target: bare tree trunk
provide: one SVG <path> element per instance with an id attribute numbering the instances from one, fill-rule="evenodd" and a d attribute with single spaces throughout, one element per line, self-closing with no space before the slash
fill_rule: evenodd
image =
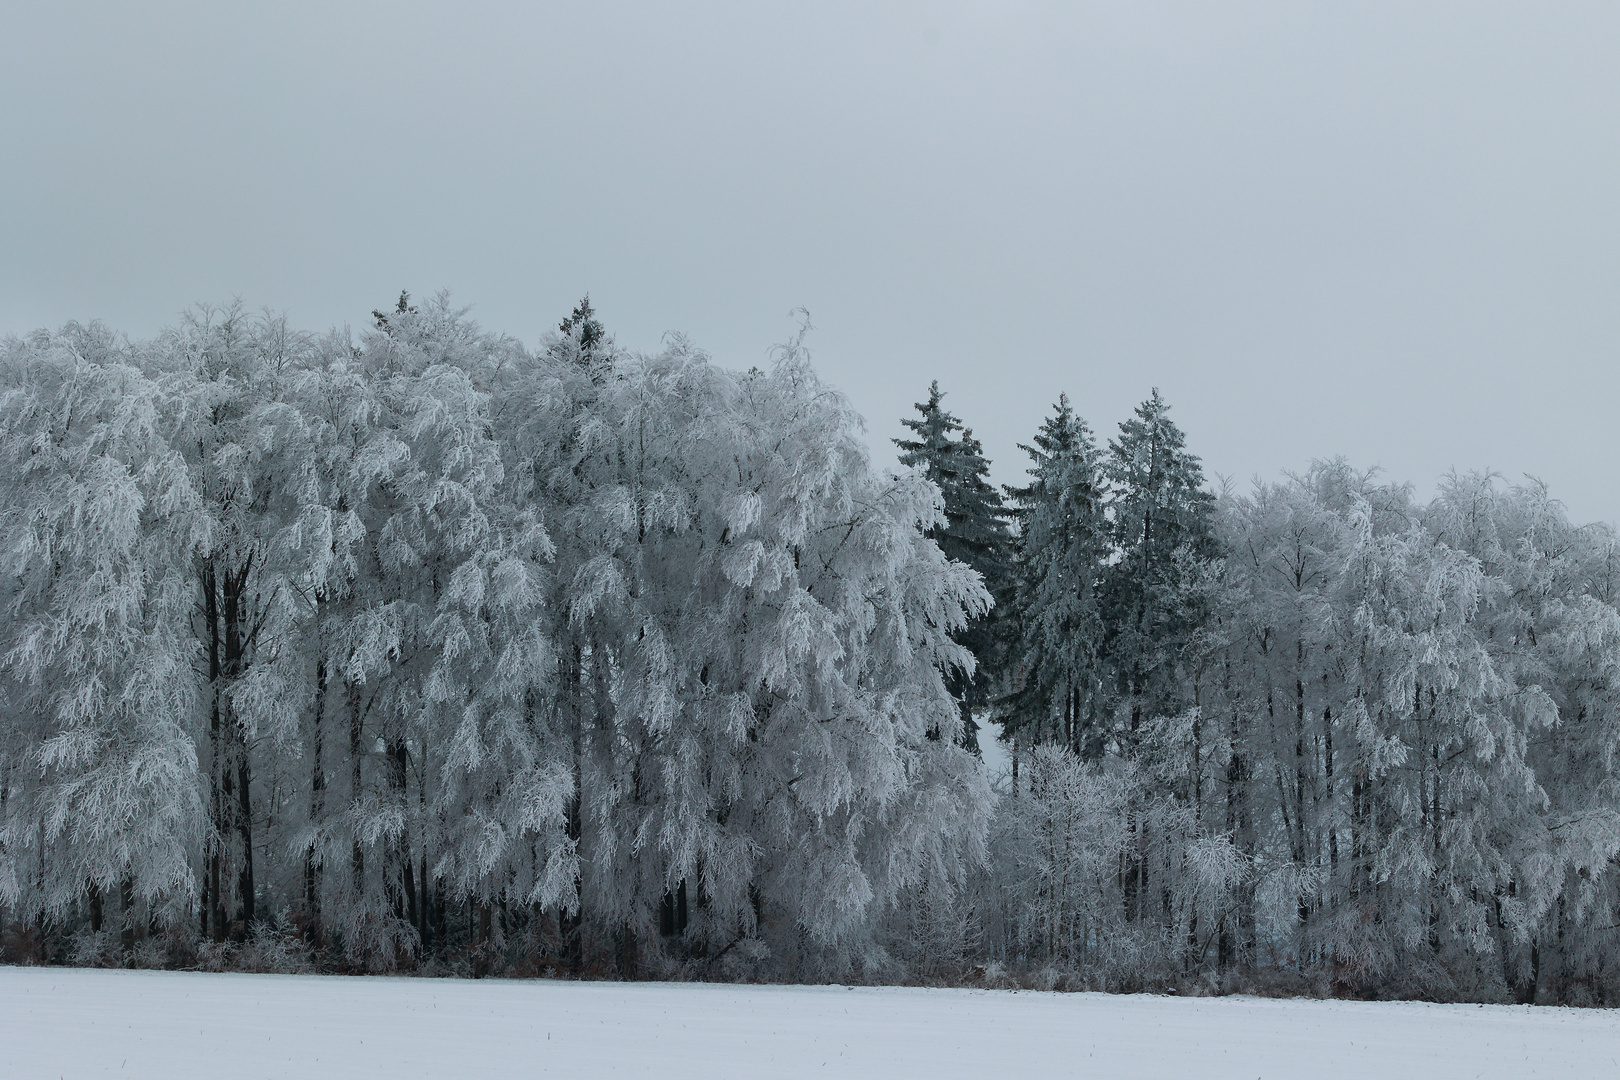
<path id="1" fill-rule="evenodd" d="M 441 949 L 447 938 L 447 905 L 445 901 L 445 893 L 442 879 L 436 878 L 434 884 L 434 895 L 437 901 L 434 911 L 434 938 Z"/>
<path id="2" fill-rule="evenodd" d="M 235 717 L 233 708 L 228 708 L 227 733 L 231 740 L 236 774 L 236 830 L 241 846 L 238 869 L 239 915 L 243 934 L 250 933 L 256 918 L 256 904 L 252 834 L 251 767 L 246 729 Z M 224 577 L 223 613 L 225 654 L 221 673 L 232 683 L 243 675 L 247 662 L 246 652 L 247 644 L 243 634 L 244 614 L 243 597 L 253 560 L 251 553 L 240 568 Z"/>
<path id="3" fill-rule="evenodd" d="M 243 935 L 251 932 L 256 921 L 256 895 L 254 871 L 250 786 L 251 770 L 245 738 L 240 738 L 238 748 L 238 804 L 237 827 L 242 849 L 238 880 L 238 890 L 240 901 L 240 917 Z"/>
<path id="4" fill-rule="evenodd" d="M 477 919 L 477 939 L 474 948 L 474 957 L 473 974 L 475 978 L 482 978 L 489 974 L 491 968 L 490 957 L 492 932 L 491 917 L 491 905 L 482 899 L 473 901 Z"/>
<path id="5" fill-rule="evenodd" d="M 414 929 L 418 923 L 418 910 L 414 870 L 410 848 L 409 831 L 407 827 L 388 847 L 385 875 L 389 904 L 396 918 L 406 922 Z M 389 741 L 385 751 L 387 780 L 390 796 L 407 819 L 408 799 L 407 790 L 409 767 L 409 751 L 403 739 L 396 737 Z"/>
<path id="6" fill-rule="evenodd" d="M 1327 829 L 1330 867 L 1330 881 L 1337 887 L 1339 858 L 1338 821 L 1334 805 L 1334 774 L 1335 764 L 1334 755 L 1332 710 L 1330 706 L 1325 706 L 1323 712 L 1324 746 L 1324 804 L 1327 808 L 1327 819 L 1325 823 Z M 1334 903 L 1332 892 L 1329 900 Z"/>
<path id="7" fill-rule="evenodd" d="M 351 803 L 357 807 L 363 795 L 363 716 L 359 688 L 351 683 L 348 690 L 349 716 L 349 749 L 351 772 Z M 364 894 L 364 853 L 357 835 L 351 847 L 351 880 L 357 904 Z"/>
<path id="8" fill-rule="evenodd" d="M 135 903 L 133 878 L 127 876 L 120 882 L 120 893 L 122 924 L 121 949 L 126 967 L 133 967 L 135 938 L 134 911 Z"/>
<path id="9" fill-rule="evenodd" d="M 209 731 L 210 761 L 210 812 L 212 832 L 208 842 L 201 918 L 203 934 L 221 942 L 225 932 L 224 906 L 220 894 L 222 845 L 227 834 L 227 802 L 225 789 L 228 782 L 223 741 L 220 695 L 222 673 L 216 572 L 213 563 L 205 563 L 201 571 L 211 699 Z"/>
<path id="10" fill-rule="evenodd" d="M 328 680 L 325 653 L 318 658 L 316 669 L 316 693 L 311 738 L 311 791 L 309 809 L 311 829 L 319 829 L 322 825 L 325 813 L 325 778 L 323 754 L 324 740 L 324 712 Z M 319 864 L 313 844 L 304 854 L 304 895 L 306 912 L 312 921 L 318 920 L 320 913 L 319 880 Z"/>
<path id="11" fill-rule="evenodd" d="M 1295 769 L 1293 797 L 1296 834 L 1293 844 L 1295 862 L 1303 867 L 1310 855 L 1305 808 L 1308 780 L 1306 764 L 1305 735 L 1305 723 L 1306 705 L 1303 679 L 1304 643 L 1302 639 L 1296 642 L 1295 687 L 1296 696 L 1294 762 Z M 1308 897 L 1302 894 L 1298 899 L 1298 917 L 1303 929 L 1310 919 L 1311 907 Z"/>
<path id="12" fill-rule="evenodd" d="M 432 902 L 430 891 L 425 848 L 420 857 L 420 872 L 419 876 L 421 895 L 418 932 L 422 945 L 423 954 L 427 955 L 431 950 L 432 942 L 430 931 L 430 913 Z"/>
<path id="13" fill-rule="evenodd" d="M 1019 734 L 1015 730 L 1011 743 L 1011 767 L 1012 797 L 1017 798 L 1019 785 L 1020 747 Z"/>
<path id="14" fill-rule="evenodd" d="M 583 686 L 583 658 L 581 646 L 576 642 L 563 653 L 562 693 L 572 740 L 573 792 L 568 802 L 566 814 L 566 832 L 569 839 L 578 849 L 583 835 L 582 795 L 584 767 L 583 727 L 584 721 Z M 576 974 L 583 968 L 583 870 L 576 872 L 574 885 L 575 903 L 572 913 L 562 912 L 558 918 L 566 964 Z"/>
<path id="15" fill-rule="evenodd" d="M 418 938 L 420 955 L 425 958 L 430 952 L 432 945 L 431 923 L 432 885 L 428 875 L 429 812 L 427 790 L 429 771 L 425 744 L 417 761 L 417 820 L 420 826 L 418 838 L 419 848 L 416 854 L 417 871 L 414 883 L 407 881 L 412 913 L 412 923 Z M 410 853 L 407 847 L 406 856 L 409 861 Z"/>

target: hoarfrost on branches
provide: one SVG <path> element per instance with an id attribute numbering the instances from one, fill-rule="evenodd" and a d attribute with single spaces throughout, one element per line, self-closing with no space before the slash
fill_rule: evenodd
<path id="1" fill-rule="evenodd" d="M 0 948 L 9 958 L 187 965 L 678 977 L 969 981 L 1103 987 L 1289 988 L 1308 992 L 1607 1003 L 1619 993 L 1620 544 L 1608 526 L 1574 526 L 1543 487 L 1480 474 L 1448 476 L 1432 501 L 1333 459 L 1246 493 L 1211 489 L 1157 390 L 1103 442 L 1063 396 L 1027 446 L 1028 483 L 997 493 L 982 446 L 933 384 L 891 470 L 872 464 L 859 416 L 813 372 L 801 331 L 764 370 L 727 371 L 678 334 L 650 356 L 621 349 L 586 300 L 534 349 L 480 329 L 446 298 L 400 299 L 362 331 L 310 335 L 239 307 L 197 309 L 151 342 L 131 342 L 96 324 L 8 339 L 0 350 L 0 540 L 6 585 L 0 644 Z M 1012 767 L 995 792 L 979 756 L 981 730 L 1005 741 Z"/>

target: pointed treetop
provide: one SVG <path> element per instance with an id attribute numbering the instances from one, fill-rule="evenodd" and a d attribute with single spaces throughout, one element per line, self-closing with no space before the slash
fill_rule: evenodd
<path id="1" fill-rule="evenodd" d="M 1019 444 L 1019 448 L 1031 457 L 1031 464 L 1027 471 L 1033 482 L 1029 488 L 1008 490 L 1009 495 L 1027 501 L 1037 489 L 1053 484 L 1054 467 L 1060 472 L 1064 467 L 1062 461 L 1077 455 L 1091 468 L 1096 453 L 1095 440 L 1085 420 L 1075 414 L 1067 394 L 1063 393 L 1053 408 L 1053 413 L 1045 419 L 1030 444 Z"/>
<path id="2" fill-rule="evenodd" d="M 391 327 L 391 320 L 406 314 L 413 314 L 417 312 L 417 308 L 409 304 L 409 295 L 407 291 L 402 289 L 395 308 L 392 312 L 385 312 L 375 309 L 371 312 L 378 330 L 389 332 Z"/>
<path id="3" fill-rule="evenodd" d="M 1174 507 L 1195 517 L 1207 512 L 1210 496 L 1203 491 L 1204 477 L 1199 457 L 1185 450 L 1185 435 L 1168 416 L 1169 407 L 1155 387 L 1151 395 L 1136 408 L 1133 417 L 1119 424 L 1119 437 L 1109 442 L 1109 474 L 1116 488 L 1117 500 L 1123 504 L 1143 503 L 1161 507 Z"/>
<path id="4" fill-rule="evenodd" d="M 1017 674 L 1008 703 L 1014 707 L 1002 715 L 1003 730 L 1026 729 L 1035 741 L 1057 740 L 1090 757 L 1102 750 L 1097 720 L 1103 704 L 1097 698 L 1104 631 L 1097 588 L 1108 559 L 1108 525 L 1104 509 L 1106 491 L 1101 456 L 1089 427 L 1063 394 L 1029 444 L 1020 446 L 1030 457 L 1027 486 L 1007 489 L 1021 527 L 1018 537 L 1017 599 L 1010 646 Z"/>
<path id="5" fill-rule="evenodd" d="M 577 333 L 582 355 L 589 357 L 606 334 L 602 323 L 595 318 L 595 313 L 587 293 L 571 313 L 559 325 L 559 329 L 563 334 L 572 336 Z"/>
<path id="6" fill-rule="evenodd" d="M 917 437 L 895 440 L 901 464 L 918 468 L 940 489 L 945 522 L 926 531 L 947 557 L 977 570 L 993 598 L 1005 598 L 1010 592 L 1011 535 L 1000 491 L 988 481 L 989 465 L 979 439 L 942 405 L 943 394 L 936 379 L 930 384 L 927 402 L 914 403 L 918 415 L 901 421 Z M 961 708 L 962 746 L 977 753 L 977 726 L 973 713 L 987 708 L 999 661 L 995 626 L 991 617 L 980 617 L 953 635 L 953 639 L 971 649 L 979 663 L 978 674 L 971 679 L 960 671 L 947 677 L 947 687 Z"/>
<path id="7" fill-rule="evenodd" d="M 943 394 L 937 380 L 931 383 L 927 402 L 913 404 L 920 417 L 902 419 L 901 424 L 917 434 L 917 438 L 892 440 L 901 451 L 900 462 L 907 466 L 924 466 L 929 478 L 943 489 L 956 473 L 950 462 L 958 442 L 951 435 L 964 429 L 961 421 L 942 407 Z"/>

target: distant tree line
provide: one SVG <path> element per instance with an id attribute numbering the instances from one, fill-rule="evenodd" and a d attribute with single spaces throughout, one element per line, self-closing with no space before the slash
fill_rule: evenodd
<path id="1" fill-rule="evenodd" d="M 1213 492 L 1156 390 L 1103 446 L 1064 397 L 1027 444 L 1027 483 L 997 488 L 982 447 L 933 386 L 899 442 L 900 469 L 874 468 L 853 409 L 813 374 L 800 333 L 765 371 L 727 372 L 679 336 L 654 356 L 619 348 L 586 300 L 534 349 L 480 329 L 442 296 L 418 305 L 403 295 L 360 333 L 301 334 L 279 318 L 203 308 L 151 341 L 134 342 L 92 323 L 0 345 L 0 556 L 0 954 L 11 961 L 668 978 L 925 980 L 1103 987 L 1288 988 L 1324 993 L 1604 1002 L 1616 997 L 1620 615 L 1614 530 L 1573 524 L 1540 486 L 1452 475 L 1432 502 L 1333 460 L 1249 493 Z M 1013 769 L 994 791 L 977 755 L 988 738 L 1004 740 Z"/>

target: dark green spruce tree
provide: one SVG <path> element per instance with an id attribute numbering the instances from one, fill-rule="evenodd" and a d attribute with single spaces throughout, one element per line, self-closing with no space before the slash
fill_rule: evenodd
<path id="1" fill-rule="evenodd" d="M 1099 715 L 1105 704 L 1103 654 L 1105 632 L 1099 592 L 1109 553 L 1109 528 L 1105 513 L 1106 490 L 1101 456 L 1091 431 L 1063 395 L 1030 444 L 1019 446 L 1030 456 L 1029 485 L 1007 491 L 1019 529 L 1015 550 L 1016 597 L 1013 605 L 1010 691 L 999 709 L 1005 737 L 1016 736 L 1027 745 L 1060 741 L 1085 757 L 1100 757 L 1106 741 Z"/>
<path id="2" fill-rule="evenodd" d="M 374 319 L 376 328 L 386 333 L 393 334 L 397 320 L 402 316 L 416 314 L 418 309 L 410 303 L 409 293 L 402 289 L 394 310 L 386 313 L 379 309 L 373 309 L 371 313 Z"/>
<path id="3" fill-rule="evenodd" d="M 610 362 L 613 349 L 613 340 L 606 332 L 604 325 L 597 317 L 589 296 L 587 293 L 558 327 L 562 339 L 553 343 L 550 353 L 557 359 L 570 360 L 590 371 L 593 382 L 599 382 L 603 375 L 602 365 Z"/>
<path id="4" fill-rule="evenodd" d="M 559 325 L 560 332 L 571 337 L 577 337 L 581 352 L 588 358 L 605 338 L 605 329 L 598 319 L 587 293 L 572 312 Z"/>
<path id="5" fill-rule="evenodd" d="M 1108 639 L 1105 646 L 1127 740 L 1133 740 L 1145 718 L 1174 714 L 1192 703 L 1187 699 L 1189 648 L 1205 619 L 1208 569 L 1216 547 L 1213 531 L 1213 497 L 1205 488 L 1200 459 L 1186 450 L 1184 434 L 1168 416 L 1169 407 L 1155 388 L 1150 398 L 1140 404 L 1109 445 L 1105 472 L 1111 488 L 1109 507 L 1116 557 L 1107 570 L 1103 593 Z"/>
<path id="6" fill-rule="evenodd" d="M 962 719 L 962 745 L 976 754 L 979 750 L 975 714 L 988 708 L 1002 667 L 1001 620 L 1011 594 L 1011 534 L 1000 491 L 988 481 L 989 464 L 979 441 L 941 403 L 943 394 L 936 379 L 930 386 L 928 402 L 915 404 L 919 417 L 902 419 L 902 424 L 914 433 L 914 438 L 894 440 L 903 465 L 921 467 L 942 492 L 946 524 L 929 531 L 945 555 L 978 571 L 996 603 L 991 612 L 971 622 L 955 639 L 974 653 L 978 669 L 972 677 L 956 671 L 947 678 L 947 687 L 958 701 Z"/>

